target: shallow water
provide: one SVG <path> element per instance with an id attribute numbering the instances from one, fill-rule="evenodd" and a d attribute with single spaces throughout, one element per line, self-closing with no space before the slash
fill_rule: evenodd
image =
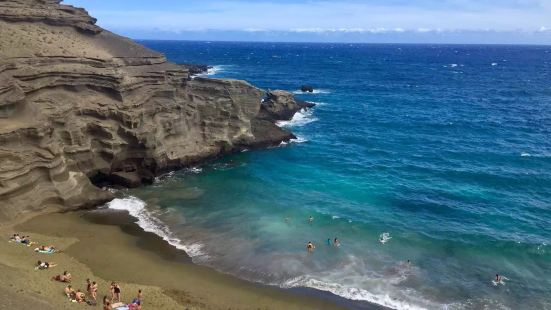
<path id="1" fill-rule="evenodd" d="M 146 41 L 141 43 L 166 54 L 170 60 L 182 63 L 205 63 L 216 65 L 210 76 L 245 79 L 260 87 L 295 91 L 299 98 L 319 103 L 313 111 L 296 116 L 293 121 L 279 124 L 294 131 L 300 139 L 275 149 L 242 153 L 211 164 L 167 175 L 152 186 L 129 191 L 127 195 L 137 197 L 111 202 L 113 208 L 130 209 L 142 226 L 163 236 L 172 244 L 187 251 L 195 261 L 250 280 L 287 287 L 304 286 L 330 291 L 346 298 L 369 301 L 400 309 L 428 308 L 467 309 L 551 309 L 551 138 L 551 47 L 524 46 L 365 45 L 175 42 Z M 311 84 L 319 90 L 312 95 L 296 92 L 302 84 Z M 491 281 L 497 272 L 509 278 L 504 285 L 494 286 Z M 341 247 L 327 246 L 327 238 L 339 238 Z M 383 245 L 377 239 L 386 231 L 392 238 Z M 306 252 L 307 241 L 316 243 L 313 255 Z"/>

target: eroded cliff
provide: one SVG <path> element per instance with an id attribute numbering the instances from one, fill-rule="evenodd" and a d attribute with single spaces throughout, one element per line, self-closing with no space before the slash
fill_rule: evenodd
<path id="1" fill-rule="evenodd" d="M 59 4 L 60 0 L 0 0 L 0 221 L 13 218 L 26 211 L 43 209 L 47 207 L 72 208 L 95 205 L 111 198 L 111 194 L 95 186 L 91 180 L 115 182 L 131 187 L 149 181 L 158 173 L 243 148 L 271 146 L 292 138 L 292 134 L 273 125 L 277 118 L 291 118 L 299 106 L 290 94 L 278 92 L 265 98 L 265 92 L 243 81 L 191 78 L 187 68 L 169 62 L 162 55 L 96 26 L 95 21 L 85 10 Z"/>

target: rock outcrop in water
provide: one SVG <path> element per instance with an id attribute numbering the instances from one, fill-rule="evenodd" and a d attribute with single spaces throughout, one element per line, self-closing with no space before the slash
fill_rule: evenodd
<path id="1" fill-rule="evenodd" d="M 111 198 L 111 194 L 93 185 L 103 181 L 133 186 L 151 181 L 156 174 L 240 149 L 277 145 L 281 142 L 293 138 L 292 134 L 274 125 L 276 119 L 294 115 L 293 96 L 281 92 L 275 93 L 285 101 L 274 102 L 269 118 L 260 104 L 265 92 L 243 81 L 199 78 L 191 79 L 189 69 L 168 62 L 162 55 L 96 26 L 95 21 L 85 10 L 59 4 L 61 0 L 0 0 L 0 221 L 13 218 L 24 212 L 48 208 L 76 208 L 95 205 Z"/>

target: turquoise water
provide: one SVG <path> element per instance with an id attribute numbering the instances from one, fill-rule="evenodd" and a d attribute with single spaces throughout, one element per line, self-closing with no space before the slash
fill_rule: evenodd
<path id="1" fill-rule="evenodd" d="M 147 41 L 142 43 L 166 54 L 171 61 L 213 64 L 212 76 L 245 79 L 262 88 L 296 90 L 303 84 L 313 84 L 319 91 L 297 97 L 318 103 L 314 110 L 300 114 L 285 126 L 297 134 L 300 140 L 274 149 L 240 153 L 213 163 L 164 176 L 155 185 L 127 192 L 132 198 L 113 202 L 110 207 L 129 209 L 146 229 L 155 231 L 190 254 L 196 262 L 250 280 L 286 287 L 306 286 L 329 291 L 349 299 L 370 301 L 398 309 L 551 309 L 551 121 L 551 47 L 524 46 L 360 45 L 178 42 Z M 492 285 L 496 272 L 506 277 L 505 285 Z M 339 237 L 341 247 L 327 246 L 326 239 Z M 383 245 L 377 239 L 386 231 L 393 238 Z M 305 252 L 308 240 L 317 245 L 313 255 Z"/>

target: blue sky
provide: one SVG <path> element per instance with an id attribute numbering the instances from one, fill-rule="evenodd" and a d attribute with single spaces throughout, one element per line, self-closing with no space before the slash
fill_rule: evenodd
<path id="1" fill-rule="evenodd" d="M 137 39 L 239 40 L 264 41 L 371 42 L 378 43 L 502 43 L 551 44 L 551 0 L 351 0 L 279 0 L 131 0 L 65 0 L 64 3 L 86 8 L 98 20 L 98 24 L 114 32 Z"/>

